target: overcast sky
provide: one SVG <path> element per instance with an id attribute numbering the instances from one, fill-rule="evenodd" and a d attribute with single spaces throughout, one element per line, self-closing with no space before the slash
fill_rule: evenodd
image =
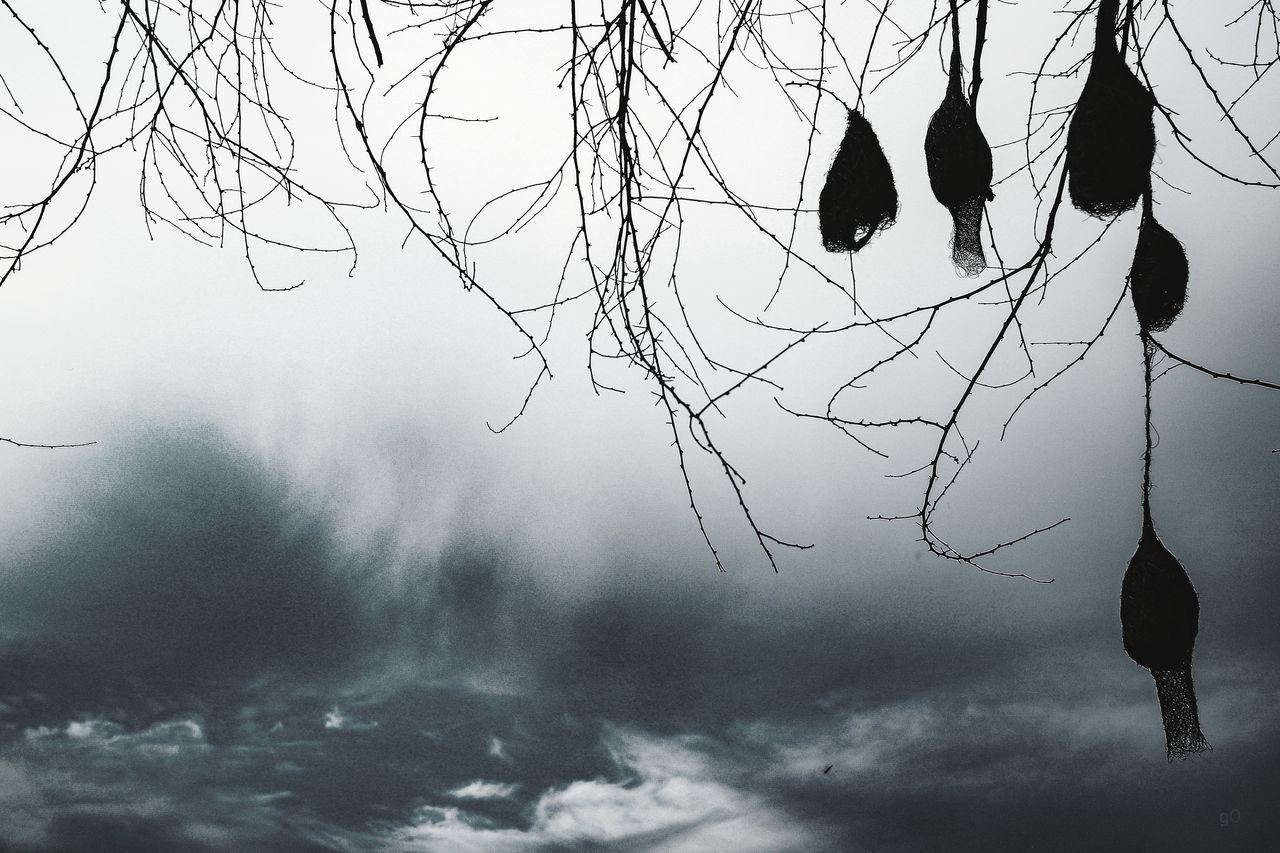
<path id="1" fill-rule="evenodd" d="M 939 520 L 948 536 L 977 548 L 1065 516 L 1072 521 L 993 560 L 993 568 L 1055 579 L 1048 585 L 999 578 L 928 557 L 911 525 L 866 520 L 914 510 L 921 482 L 889 478 L 928 459 L 928 435 L 894 439 L 890 461 L 870 455 L 827 425 L 786 416 L 763 385 L 737 395 L 714 426 L 746 477 L 752 508 L 771 532 L 815 545 L 768 568 L 711 466 L 690 469 L 729 572 L 718 573 L 691 514 L 665 423 L 637 377 L 611 373 L 629 394 L 593 394 L 585 371 L 584 312 L 570 309 L 549 349 L 556 374 L 508 433 L 489 431 L 519 407 L 530 373 L 508 324 L 458 282 L 388 214 L 357 218 L 361 262 L 316 264 L 298 291 L 261 293 L 237 256 L 144 227 L 131 160 L 104 167 L 85 219 L 0 289 L 0 436 L 24 442 L 97 444 L 61 450 L 0 448 L 0 852 L 117 851 L 901 851 L 1259 851 L 1280 834 L 1279 621 L 1280 395 L 1176 370 L 1156 384 L 1155 512 L 1160 535 L 1194 580 L 1202 606 L 1194 676 L 1210 752 L 1169 763 L 1151 675 L 1124 656 L 1118 618 L 1120 578 L 1139 537 L 1142 434 L 1141 350 L 1127 305 L 1086 362 L 1027 406 L 1002 442 L 998 427 L 1018 397 L 984 391 L 970 423 L 984 449 Z M 1186 243 L 1192 274 L 1187 310 L 1163 339 L 1178 352 L 1240 375 L 1280 378 L 1277 199 L 1195 169 L 1162 138 L 1158 166 L 1184 193 L 1158 188 L 1161 220 Z M 919 142 L 944 82 L 938 62 L 922 55 L 917 69 L 868 99 L 868 111 L 900 180 L 902 218 L 857 260 L 859 297 L 881 314 L 966 286 L 946 260 L 947 215 L 930 199 Z M 752 232 L 714 209 L 689 227 L 687 289 L 710 346 L 736 354 L 768 340 L 716 307 L 716 295 L 754 316 L 777 284 L 778 264 L 759 262 Z M 1091 336 L 1122 288 L 1137 222 L 1131 214 L 1028 315 L 1028 333 L 1042 340 Z M 859 398 L 874 415 L 947 404 L 958 389 L 938 350 L 968 365 L 1002 308 L 958 312 L 925 349 Z M 866 336 L 806 347 L 778 367 L 788 405 L 813 409 L 851 372 L 883 355 L 884 341 Z M 729 97 L 709 134 L 751 122 L 751 145 L 725 148 L 726 164 L 774 204 L 767 155 L 806 135 L 793 126 L 763 134 L 762 101 Z M 996 6 L 984 96 L 995 141 L 1017 132 L 1025 84 L 996 70 L 1034 61 Z M 518 297 L 564 257 L 532 240 L 482 256 L 493 279 Z M 1031 234 L 1026 183 L 1001 190 L 992 211 L 1015 243 Z M 497 106 L 499 139 L 555 139 L 533 109 Z M 787 319 L 819 317 L 830 295 L 797 276 L 778 308 Z M 823 170 L 844 128 L 833 106 L 814 146 Z M 1098 226 L 1066 210 L 1065 245 L 1090 241 Z M 801 217 L 798 245 L 818 257 L 816 216 Z M 1179 105 L 1216 137 L 1204 101 Z M 1275 97 L 1261 92 L 1250 116 L 1280 114 Z M 997 149 L 997 174 L 1013 169 L 1021 150 Z M 532 47 L 502 61 L 549 67 Z M 460 154 L 455 183 L 485 170 Z M 466 92 L 479 99 L 493 80 L 481 74 Z M 1189 73 L 1169 65 L 1170 90 Z M 839 256 L 823 269 L 849 276 Z"/>

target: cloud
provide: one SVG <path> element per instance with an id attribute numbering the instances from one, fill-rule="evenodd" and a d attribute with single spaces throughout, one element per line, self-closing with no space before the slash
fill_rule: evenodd
<path id="1" fill-rule="evenodd" d="M 41 749 L 52 742 L 82 750 L 98 751 L 102 754 L 118 753 L 157 758 L 171 758 L 208 748 L 204 732 L 199 723 L 191 719 L 160 722 L 138 732 L 128 732 L 121 724 L 106 720 L 85 719 L 70 721 L 63 729 L 53 729 L 43 726 L 23 731 L 25 739 Z"/>
<path id="2" fill-rule="evenodd" d="M 245 703 L 267 703 L 296 694 L 331 696 L 356 705 L 425 679 L 498 695 L 527 691 L 530 662 L 539 650 L 537 624 L 546 622 L 536 587 L 511 573 L 501 554 L 481 543 L 453 543 L 433 557 L 393 557 L 394 546 L 352 552 L 333 538 L 327 506 L 298 499 L 290 486 L 218 435 L 195 429 L 185 434 L 148 435 L 134 448 L 81 473 L 73 494 L 55 509 L 65 517 L 54 536 L 20 543 L 0 580 L 0 670 L 5 676 L 4 717 L 21 729 L 103 707 L 141 721 L 181 712 L 189 697 L 199 697 L 209 725 L 220 726 Z M 362 728 L 347 711 L 338 711 L 329 728 Z M 401 583 L 406 573 L 418 579 L 408 590 Z"/>
<path id="3" fill-rule="evenodd" d="M 1224 725 L 1215 752 L 1198 760 L 1170 764 L 1164 759 L 1158 714 L 1147 691 L 1131 691 L 1109 702 L 1079 697 L 1068 703 L 1048 695 L 1011 702 L 993 690 L 962 696 L 947 692 L 883 706 L 851 705 L 823 720 L 795 722 L 757 720 L 736 725 L 725 739 L 733 745 L 733 760 L 758 790 L 771 791 L 792 814 L 838 819 L 846 843 L 880 851 L 972 851 L 1033 848 L 1038 850 L 1119 849 L 1139 838 L 1149 849 L 1178 850 L 1224 849 L 1207 804 L 1218 799 L 1240 803 L 1258 821 L 1248 833 L 1236 833 L 1231 849 L 1248 849 L 1268 830 L 1263 803 L 1280 779 L 1271 762 L 1280 749 L 1276 739 L 1243 738 Z"/>
<path id="4" fill-rule="evenodd" d="M 378 726 L 377 721 L 364 721 L 352 718 L 344 713 L 335 705 L 331 710 L 325 713 L 323 725 L 325 729 L 337 731 L 370 731 Z"/>
<path id="5" fill-rule="evenodd" d="M 210 744 L 199 721 L 190 718 L 170 719 L 137 729 L 110 720 L 83 718 L 62 725 L 28 728 L 20 739 L 9 742 L 0 758 L 0 819 L 5 841 L 23 851 L 183 850 L 199 852 L 250 849 L 289 851 L 334 850 L 324 839 L 330 830 L 294 810 L 294 794 L 286 789 L 254 790 L 247 782 L 264 774 L 238 751 Z"/>
<path id="6" fill-rule="evenodd" d="M 73 701 L 53 713 L 65 713 L 103 699 L 125 682 L 135 685 L 128 700 L 159 699 L 260 678 L 307 680 L 351 665 L 369 637 L 360 630 L 360 598 L 347 578 L 349 557 L 329 537 L 321 516 L 293 507 L 283 484 L 271 481 L 247 459 L 217 438 L 197 435 L 156 439 L 139 459 L 104 462 L 98 477 L 86 476 L 85 488 L 57 537 L 25 550 L 1 582 L 0 612 L 9 635 L 0 652 L 18 678 L 40 682 L 40 693 Z"/>
<path id="7" fill-rule="evenodd" d="M 488 755 L 498 760 L 510 763 L 512 759 L 505 746 L 501 738 L 494 736 L 490 736 L 487 751 Z"/>
<path id="8" fill-rule="evenodd" d="M 514 784 L 476 780 L 465 785 L 448 792 L 447 796 L 457 799 L 473 800 L 510 799 L 520 787 Z"/>
<path id="9" fill-rule="evenodd" d="M 702 850 L 779 851 L 815 851 L 829 848 L 821 833 L 786 814 L 758 795 L 739 790 L 716 779 L 712 762 L 691 743 L 681 739 L 660 738 L 630 730 L 614 730 L 606 737 L 617 779 L 580 780 L 542 792 L 532 804 L 532 819 L 526 828 L 500 827 L 457 807 L 423 806 L 409 824 L 393 831 L 389 837 L 399 849 L 436 851 L 440 853 L 572 849 L 677 853 Z"/>
<path id="10" fill-rule="evenodd" d="M 579 588 L 569 566 L 551 572 L 491 540 L 442 535 L 439 553 L 415 557 L 389 545 L 353 552 L 330 536 L 327 511 L 219 439 L 194 434 L 151 444 L 145 456 L 79 491 L 58 534 L 17 549 L 0 584 L 0 703 L 0 818 L 26 850 L 460 850 L 732 850 L 896 851 L 1117 848 L 1127 836 L 1155 839 L 1167 850 L 1215 849 L 1218 810 L 1239 809 L 1242 845 L 1266 837 L 1265 805 L 1280 786 L 1276 690 L 1258 675 L 1274 656 L 1274 627 L 1243 612 L 1231 650 L 1206 643 L 1196 668 L 1202 715 L 1215 751 L 1190 763 L 1166 765 L 1150 676 L 1126 660 L 1114 634 L 1114 590 L 1088 587 L 1059 600 L 1057 591 L 939 575 L 904 592 L 901 584 L 804 585 L 801 579 L 697 575 L 627 563 Z M 1075 616 L 1047 605 L 1069 600 Z"/>

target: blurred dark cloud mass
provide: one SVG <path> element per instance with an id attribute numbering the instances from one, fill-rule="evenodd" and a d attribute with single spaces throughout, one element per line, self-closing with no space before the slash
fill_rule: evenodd
<path id="1" fill-rule="evenodd" d="M 0 834 L 4 851 L 717 851 L 1266 850 L 1277 833 L 1274 803 L 1280 787 L 1275 628 L 1264 612 L 1273 588 L 1240 605 L 1231 656 L 1215 654 L 1211 635 L 1196 675 L 1213 752 L 1168 765 L 1149 678 L 1125 659 L 1115 635 L 1113 590 L 1104 586 L 1067 620 L 1040 587 L 1035 608 L 1010 604 L 1027 586 L 967 574 L 952 584 L 944 573 L 806 594 L 768 578 L 631 564 L 617 556 L 587 591 L 563 574 L 534 571 L 500 542 L 462 536 L 430 556 L 408 557 L 390 546 L 342 543 L 319 506 L 228 440 L 196 433 L 147 438 L 136 453 L 81 473 L 56 532 L 11 548 L 0 594 Z M 387 581 L 391 564 L 409 585 Z"/>

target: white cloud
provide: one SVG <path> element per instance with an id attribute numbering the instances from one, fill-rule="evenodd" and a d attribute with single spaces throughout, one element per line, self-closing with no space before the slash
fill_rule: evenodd
<path id="1" fill-rule="evenodd" d="M 448 796 L 459 799 L 485 800 L 510 798 L 518 790 L 518 786 L 514 784 L 476 780 L 449 792 Z"/>
<path id="2" fill-rule="evenodd" d="M 0 764 L 0 826 L 5 840 L 23 847 L 39 847 L 49 823 L 57 816 L 76 814 L 103 817 L 125 814 L 134 819 L 173 815 L 176 801 L 170 792 L 138 784 L 140 779 L 163 778 L 175 770 L 201 766 L 211 751 L 201 724 L 191 719 L 166 720 L 132 732 L 114 721 L 88 718 L 70 721 L 61 727 L 41 726 L 25 729 L 22 738 L 6 745 Z"/>
<path id="3" fill-rule="evenodd" d="M 361 721 L 344 714 L 337 705 L 332 710 L 326 713 L 324 719 L 324 728 L 337 731 L 366 731 L 377 727 L 378 723 L 374 721 Z"/>
<path id="4" fill-rule="evenodd" d="M 208 744 L 202 725 L 194 719 L 174 719 L 131 730 L 116 722 L 92 718 L 71 721 L 63 725 L 34 727 L 0 747 L 0 838 L 20 849 L 43 849 L 50 824 L 72 816 L 149 825 L 158 833 L 157 844 L 171 850 L 186 850 L 194 844 L 228 850 L 271 850 L 282 834 L 301 839 L 314 838 L 331 848 L 328 840 L 337 830 L 308 815 L 298 815 L 293 807 L 294 792 L 275 789 L 262 791 L 226 782 L 228 772 L 244 772 L 240 752 Z M 359 836 L 341 849 L 377 849 L 373 846 L 358 847 Z"/>
<path id="5" fill-rule="evenodd" d="M 411 824 L 394 832 L 391 840 L 392 849 L 409 853 L 419 851 L 434 853 L 521 853 L 538 850 L 546 845 L 547 840 L 539 832 L 514 829 L 499 829 L 457 808 L 423 807 L 416 812 Z"/>
<path id="6" fill-rule="evenodd" d="M 423 807 L 409 825 L 395 832 L 393 841 L 401 850 L 452 853 L 529 851 L 578 845 L 602 845 L 615 850 L 640 849 L 654 853 L 692 853 L 703 850 L 733 850 L 737 853 L 823 850 L 822 836 L 779 810 L 757 795 L 743 791 L 715 778 L 714 767 L 691 739 L 659 738 L 636 732 L 614 730 L 607 742 L 623 781 L 583 780 L 542 792 L 533 806 L 533 819 L 527 829 L 500 828 L 459 808 Z"/>
<path id="7" fill-rule="evenodd" d="M 199 723 L 191 719 L 164 721 L 135 732 L 129 732 L 120 724 L 106 720 L 86 719 L 67 722 L 65 727 L 58 729 L 42 726 L 26 729 L 23 734 L 28 743 L 59 742 L 85 749 L 117 750 L 153 756 L 175 756 L 186 750 L 207 748 L 204 731 Z"/>
<path id="8" fill-rule="evenodd" d="M 71 721 L 66 728 L 66 735 L 71 738 L 79 740 L 91 738 L 95 733 L 96 728 L 100 725 L 97 721 Z"/>

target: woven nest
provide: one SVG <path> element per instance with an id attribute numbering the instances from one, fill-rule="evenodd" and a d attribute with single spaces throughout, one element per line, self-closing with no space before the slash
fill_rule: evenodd
<path id="1" fill-rule="evenodd" d="M 889 164 L 877 137 L 870 124 L 859 111 L 849 110 L 846 132 L 828 173 L 819 201 L 819 224 L 824 247 L 833 252 L 856 252 L 863 248 L 875 235 L 893 224 L 899 209 L 898 196 Z"/>
<path id="2" fill-rule="evenodd" d="M 1199 608 L 1198 597 L 1183 567 L 1158 538 L 1148 517 L 1137 549 L 1123 578 L 1120 607 L 1124 649 L 1134 661 L 1151 670 L 1156 683 L 1166 737 L 1166 749 L 1170 758 L 1203 750 L 1208 746 L 1200 729 L 1194 688 L 1191 676 L 1191 662 L 1198 625 Z"/>
<path id="3" fill-rule="evenodd" d="M 1180 563 L 1166 548 L 1152 528 L 1145 531 L 1124 575 L 1121 598 L 1121 618 L 1125 650 L 1136 663 L 1152 669 L 1172 669 L 1190 660 L 1198 627 L 1198 598 L 1189 578 Z"/>
<path id="4" fill-rule="evenodd" d="M 1087 78 L 1076 106 L 1067 136 L 1066 155 L 1071 201 L 1077 209 L 1092 216 L 1106 218 L 1131 209 L 1148 189 L 1155 144 L 1153 119 L 1154 101 L 1150 93 L 1131 71 L 1117 51 L 1113 35 L 1100 32 Z"/>
<path id="5" fill-rule="evenodd" d="M 987 267 L 981 236 L 981 227 L 986 201 L 992 198 L 991 185 L 993 170 L 991 149 L 978 123 L 975 110 L 963 93 L 959 53 L 957 49 L 953 51 L 947 91 L 942 102 L 931 118 L 926 135 L 924 148 L 931 187 L 936 199 L 951 212 L 953 221 L 952 258 L 956 266 L 968 275 L 976 275 Z"/>
<path id="6" fill-rule="evenodd" d="M 1189 273 L 1187 258 L 1182 244 L 1153 217 L 1149 202 L 1144 205 L 1144 211 L 1130 274 L 1130 284 L 1134 307 L 1141 327 L 1145 332 L 1162 331 L 1168 328 L 1180 314 L 1186 302 Z"/>

